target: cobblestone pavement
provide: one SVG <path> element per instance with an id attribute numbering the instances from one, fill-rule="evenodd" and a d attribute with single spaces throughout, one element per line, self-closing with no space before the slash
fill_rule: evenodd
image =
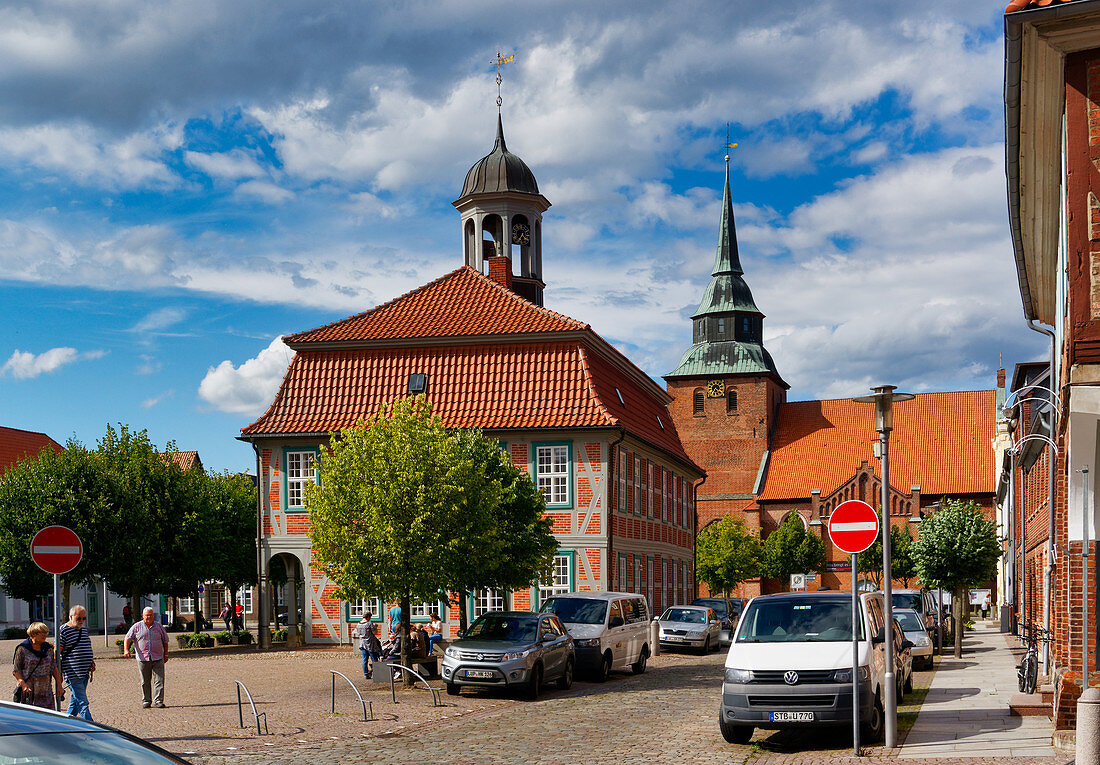
<path id="1" fill-rule="evenodd" d="M 293 765 L 335 760 L 427 759 L 437 763 L 552 763 L 636 760 L 677 763 L 713 762 L 716 756 L 733 763 L 865 763 L 870 759 L 894 759 L 897 753 L 871 748 L 862 759 L 851 758 L 851 739 L 845 731 L 758 732 L 749 746 L 726 745 L 719 734 L 716 718 L 723 652 L 705 656 L 667 654 L 653 659 L 642 677 L 617 671 L 605 685 L 578 681 L 569 692 L 547 687 L 539 701 L 527 702 L 496 691 L 440 697 L 444 707 L 434 708 L 425 689 L 398 691 L 399 704 L 392 704 L 388 685 L 375 685 L 362 678 L 359 654 L 345 649 L 316 649 L 235 654 L 172 654 L 167 666 L 166 700 L 170 708 L 141 710 L 138 672 L 132 660 L 103 657 L 89 693 L 95 719 L 131 732 L 202 765 Z M 244 730 L 238 727 L 234 679 L 245 682 L 268 721 L 271 735 L 256 737 L 246 702 Z M 337 677 L 337 714 L 330 714 L 331 669 L 345 673 L 373 704 L 376 721 L 362 722 L 354 693 Z M 1063 765 L 1070 756 L 1040 758 L 988 758 L 999 765 Z M 982 758 L 934 761 L 978 765 Z M 919 673 L 918 687 L 927 685 L 932 673 Z"/>

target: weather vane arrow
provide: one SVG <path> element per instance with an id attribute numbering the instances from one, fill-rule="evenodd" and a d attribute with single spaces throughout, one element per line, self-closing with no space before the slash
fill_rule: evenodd
<path id="1" fill-rule="evenodd" d="M 500 112 L 502 104 L 501 90 L 502 78 L 500 68 L 501 66 L 515 62 L 515 53 L 505 56 L 498 50 L 494 61 L 489 62 L 496 66 L 497 73 L 496 76 L 496 83 L 498 87 L 498 95 L 496 101 L 498 108 L 498 115 Z"/>

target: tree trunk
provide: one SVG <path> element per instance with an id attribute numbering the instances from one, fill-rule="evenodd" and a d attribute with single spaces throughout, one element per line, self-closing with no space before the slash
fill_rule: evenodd
<path id="1" fill-rule="evenodd" d="M 963 624 L 964 620 L 963 601 L 965 592 L 965 588 L 958 588 L 953 594 L 953 606 L 952 610 L 954 617 L 954 654 L 955 658 L 962 658 L 962 639 L 964 627 Z"/>
<path id="2" fill-rule="evenodd" d="M 202 620 L 199 594 L 196 587 L 191 593 L 194 599 L 195 607 L 193 630 L 194 633 L 198 633 L 202 627 Z"/>
<path id="3" fill-rule="evenodd" d="M 227 582 L 226 584 L 230 591 L 230 604 L 231 622 L 233 626 L 233 631 L 235 632 L 243 628 L 243 623 L 238 625 L 237 616 L 237 592 L 238 588 L 236 583 Z M 241 621 L 243 622 L 243 613 Z"/>
<path id="4" fill-rule="evenodd" d="M 467 599 L 468 595 L 467 591 L 463 590 L 458 592 L 459 598 L 458 607 L 459 615 L 459 629 L 462 634 L 464 634 L 468 627 Z"/>
<path id="5" fill-rule="evenodd" d="M 67 620 L 71 597 L 71 582 L 67 576 L 60 577 L 60 584 L 61 606 L 60 617 L 62 621 Z"/>
<path id="6" fill-rule="evenodd" d="M 406 593 L 400 598 L 401 616 L 400 634 L 399 638 L 401 641 L 401 662 L 403 666 L 412 668 L 411 661 L 410 626 L 410 595 Z M 407 687 L 412 687 L 415 683 L 415 678 L 410 674 L 406 672 L 402 672 L 404 683 Z"/>

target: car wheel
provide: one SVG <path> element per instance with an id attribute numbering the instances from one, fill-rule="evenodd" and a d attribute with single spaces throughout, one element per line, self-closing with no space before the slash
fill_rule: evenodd
<path id="1" fill-rule="evenodd" d="M 568 690 L 571 686 L 573 682 L 574 666 L 573 660 L 571 659 L 566 661 L 566 665 L 562 675 L 558 680 L 558 687 L 563 690 Z"/>
<path id="2" fill-rule="evenodd" d="M 446 683 L 446 691 L 448 695 L 454 696 L 458 696 L 460 693 L 460 688 L 457 684 L 451 683 Z"/>
<path id="3" fill-rule="evenodd" d="M 720 711 L 719 716 L 719 726 L 724 740 L 729 743 L 744 745 L 749 743 L 753 734 L 754 728 L 749 726 L 732 725 L 723 720 Z"/>
<path id="4" fill-rule="evenodd" d="M 643 674 L 646 670 L 648 654 L 648 647 L 643 646 L 641 653 L 640 653 L 637 661 L 631 665 L 631 667 L 633 674 L 638 675 Z"/>
<path id="5" fill-rule="evenodd" d="M 864 741 L 868 743 L 878 742 L 881 738 L 884 730 L 884 713 L 880 694 L 876 693 L 868 718 L 861 722 L 861 736 Z"/>
<path id="6" fill-rule="evenodd" d="M 596 671 L 595 681 L 601 683 L 606 681 L 609 677 L 611 672 L 612 662 L 611 654 L 609 652 L 604 654 L 602 662 Z"/>
<path id="7" fill-rule="evenodd" d="M 709 638 L 709 634 L 705 639 L 702 647 L 700 652 L 702 656 L 710 653 L 711 649 L 710 636 Z"/>
<path id="8" fill-rule="evenodd" d="M 532 671 L 530 679 L 525 689 L 525 695 L 527 699 L 533 701 L 537 699 L 541 688 L 543 674 L 541 665 L 537 664 Z"/>
<path id="9" fill-rule="evenodd" d="M 910 672 L 905 681 L 903 688 L 904 693 L 911 693 L 913 690 L 913 681 L 912 672 Z"/>

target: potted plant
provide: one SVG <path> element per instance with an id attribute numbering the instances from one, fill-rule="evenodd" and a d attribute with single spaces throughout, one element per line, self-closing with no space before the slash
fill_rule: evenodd
<path id="1" fill-rule="evenodd" d="M 241 645 L 247 645 L 253 643 L 253 636 L 248 630 L 240 630 L 233 633 L 233 643 Z"/>
<path id="2" fill-rule="evenodd" d="M 191 633 L 183 633 L 176 635 L 177 644 L 179 648 L 184 649 L 190 647 L 190 641 Z"/>
<path id="3" fill-rule="evenodd" d="M 223 630 L 213 633 L 213 637 L 218 645 L 228 645 L 232 640 L 232 633 L 226 630 Z"/>
<path id="4" fill-rule="evenodd" d="M 288 630 L 285 628 L 279 628 L 281 629 L 274 630 L 271 635 L 272 642 L 286 642 L 288 633 Z"/>
<path id="5" fill-rule="evenodd" d="M 124 641 L 121 639 L 116 639 L 115 644 L 118 649 L 120 655 L 124 654 Z"/>
<path id="6" fill-rule="evenodd" d="M 212 647 L 215 643 L 214 638 L 207 634 L 199 632 L 201 633 L 192 633 L 188 635 L 188 647 L 195 648 L 203 648 Z"/>

